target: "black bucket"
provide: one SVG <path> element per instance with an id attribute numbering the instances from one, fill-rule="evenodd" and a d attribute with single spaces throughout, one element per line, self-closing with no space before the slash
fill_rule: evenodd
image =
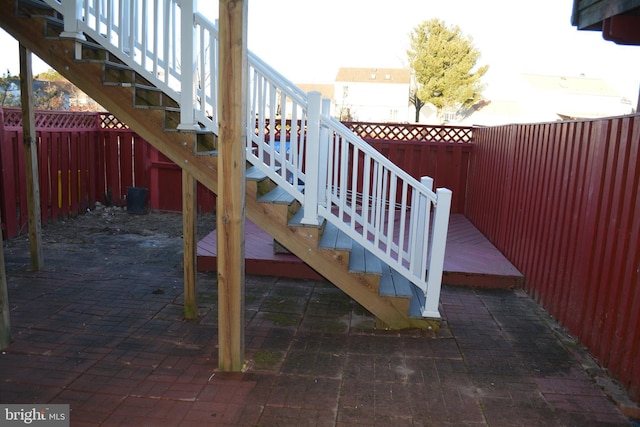
<path id="1" fill-rule="evenodd" d="M 146 208 L 147 189 L 138 187 L 127 187 L 127 212 L 134 214 L 145 214 Z"/>

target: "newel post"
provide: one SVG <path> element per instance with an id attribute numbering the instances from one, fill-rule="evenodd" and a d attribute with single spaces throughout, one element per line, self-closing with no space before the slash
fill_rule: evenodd
<path id="1" fill-rule="evenodd" d="M 444 259 L 448 229 L 452 194 L 451 190 L 443 188 L 436 189 L 437 202 L 434 211 L 434 217 L 433 226 L 431 234 L 431 249 L 428 266 L 427 277 L 427 288 L 425 306 L 423 312 L 423 317 L 440 318 L 438 307 L 442 280 Z"/>
<path id="2" fill-rule="evenodd" d="M 314 225 L 319 225 L 318 212 L 318 199 L 320 147 L 320 124 L 321 102 L 321 93 L 317 91 L 312 91 L 308 93 L 307 124 L 307 141 L 305 160 L 305 180 L 304 209 L 304 215 L 301 221 L 303 224 Z"/>
<path id="3" fill-rule="evenodd" d="M 178 130 L 199 130 L 200 128 L 196 122 L 194 109 L 195 101 L 197 62 L 197 56 L 195 51 L 194 36 L 194 15 L 197 5 L 197 0 L 183 0 L 179 3 L 181 8 L 180 15 L 181 59 L 181 81 L 180 104 L 180 123 L 177 127 Z"/>
<path id="4" fill-rule="evenodd" d="M 62 0 L 63 11 L 64 15 L 64 29 L 60 36 L 63 37 L 75 39 L 81 41 L 87 40 L 77 24 L 82 20 L 83 0 Z"/>

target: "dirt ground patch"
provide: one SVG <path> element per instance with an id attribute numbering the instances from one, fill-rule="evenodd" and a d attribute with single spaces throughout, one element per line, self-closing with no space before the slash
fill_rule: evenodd
<path id="1" fill-rule="evenodd" d="M 181 212 L 152 211 L 144 214 L 132 214 L 127 212 L 126 208 L 113 206 L 109 207 L 97 205 L 95 209 L 90 210 L 83 214 L 42 225 L 42 244 L 70 245 L 85 244 L 102 235 L 119 236 L 130 236 L 156 242 L 181 238 L 183 230 L 182 217 Z M 197 229 L 199 240 L 215 229 L 215 214 L 211 213 L 198 214 Z M 28 239 L 28 234 L 26 228 L 21 235 L 4 242 L 7 248 L 23 245 Z"/>

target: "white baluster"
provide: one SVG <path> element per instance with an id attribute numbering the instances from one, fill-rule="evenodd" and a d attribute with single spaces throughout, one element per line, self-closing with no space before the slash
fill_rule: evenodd
<path id="1" fill-rule="evenodd" d="M 305 175 L 306 177 L 304 199 L 304 215 L 301 221 L 303 224 L 314 225 L 319 225 L 318 212 L 318 190 L 319 166 L 320 144 L 320 124 L 321 102 L 321 93 L 317 91 L 313 91 L 308 93 L 307 124 L 307 142 L 305 160 Z"/>
<path id="2" fill-rule="evenodd" d="M 328 185 L 327 181 L 328 169 L 329 141 L 329 131 L 326 125 L 320 128 L 319 153 L 318 162 L 319 166 L 318 181 L 318 204 L 325 207 L 327 206 L 327 191 Z M 331 100 L 328 98 L 323 98 L 322 103 L 321 112 L 324 117 L 328 117 L 330 114 Z"/>
<path id="3" fill-rule="evenodd" d="M 196 122 L 194 108 L 196 87 L 197 57 L 195 50 L 194 38 L 194 15 L 197 5 L 197 0 L 182 0 L 180 3 L 180 12 L 181 18 L 180 23 L 181 53 L 180 57 L 181 63 L 181 82 L 180 105 L 180 123 L 177 128 L 180 130 L 199 130 L 200 128 Z"/>
<path id="4" fill-rule="evenodd" d="M 412 274 L 417 277 L 424 277 L 426 268 L 427 258 L 429 251 L 429 228 L 431 205 L 428 198 L 425 194 L 418 192 L 418 189 L 414 189 L 411 205 L 410 232 L 411 239 L 410 254 L 409 253 Z M 421 178 L 421 183 L 428 191 L 432 191 L 433 185 L 433 178 L 426 176 Z"/>

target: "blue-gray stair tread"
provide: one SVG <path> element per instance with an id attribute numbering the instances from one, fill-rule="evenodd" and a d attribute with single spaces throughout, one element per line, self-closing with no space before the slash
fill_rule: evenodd
<path id="1" fill-rule="evenodd" d="M 352 247 L 349 259 L 349 271 L 352 272 L 382 275 L 382 263 L 378 258 L 358 243 L 354 241 Z"/>
<path id="2" fill-rule="evenodd" d="M 379 290 L 380 295 L 389 296 L 412 298 L 413 296 L 412 288 L 414 287 L 410 281 L 387 265 L 383 262 L 382 269 L 382 277 L 380 281 Z"/>
<path id="3" fill-rule="evenodd" d="M 304 217 L 304 208 L 300 207 L 298 210 L 289 220 L 288 223 L 289 226 L 301 227 L 305 227 L 320 228 L 322 224 L 321 220 L 319 224 L 308 224 L 301 222 Z"/>
<path id="4" fill-rule="evenodd" d="M 325 225 L 319 244 L 319 248 L 324 249 L 347 250 L 352 250 L 352 239 L 343 232 L 339 230 L 336 226 L 328 222 Z"/>
<path id="5" fill-rule="evenodd" d="M 412 297 L 410 301 L 409 312 L 409 317 L 420 318 L 424 318 L 422 311 L 425 305 L 425 296 L 422 291 L 416 286 L 412 286 Z"/>
<path id="6" fill-rule="evenodd" d="M 265 173 L 258 168 L 254 166 L 250 166 L 246 171 L 246 178 L 247 180 L 251 180 L 260 181 L 266 178 L 267 176 Z"/>
<path id="7" fill-rule="evenodd" d="M 295 199 L 292 195 L 287 192 L 283 187 L 277 186 L 272 190 L 259 198 L 258 201 L 261 202 L 266 203 L 287 204 L 291 204 Z"/>

